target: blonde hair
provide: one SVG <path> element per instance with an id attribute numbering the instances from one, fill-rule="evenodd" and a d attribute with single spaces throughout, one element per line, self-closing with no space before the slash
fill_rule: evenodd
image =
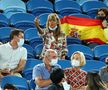
<path id="1" fill-rule="evenodd" d="M 71 57 L 71 59 L 72 61 L 75 54 L 79 54 L 81 58 L 80 63 L 80 67 L 85 65 L 86 63 L 85 57 L 83 53 L 84 52 L 77 51 L 73 53 Z"/>
<path id="2" fill-rule="evenodd" d="M 61 23 L 59 18 L 57 14 L 55 13 L 51 13 L 50 15 L 49 13 L 46 24 L 46 29 L 48 33 L 49 31 L 48 27 L 49 29 L 49 20 L 51 20 L 56 19 L 57 21 L 58 30 L 55 31 L 55 35 L 58 36 L 60 35 L 60 29 L 61 31 L 60 25 Z"/>

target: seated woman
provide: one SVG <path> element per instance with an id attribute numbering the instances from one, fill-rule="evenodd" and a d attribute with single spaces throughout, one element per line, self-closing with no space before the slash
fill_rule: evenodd
<path id="1" fill-rule="evenodd" d="M 87 81 L 87 77 L 85 76 L 87 76 L 87 72 L 81 69 L 80 67 L 84 66 L 86 63 L 85 57 L 83 53 L 79 51 L 77 51 L 73 53 L 71 57 L 71 60 L 72 68 L 67 68 L 64 70 L 65 72 L 67 83 L 71 85 L 71 90 L 86 90 Z"/>

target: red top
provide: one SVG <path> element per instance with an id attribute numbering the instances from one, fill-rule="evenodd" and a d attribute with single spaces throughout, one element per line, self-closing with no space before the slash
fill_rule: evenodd
<path id="1" fill-rule="evenodd" d="M 79 88 L 83 86 L 86 86 L 87 84 L 87 72 L 84 71 L 80 69 L 78 70 L 75 68 L 68 68 L 64 70 L 65 72 L 67 82 L 73 87 L 71 88 Z"/>

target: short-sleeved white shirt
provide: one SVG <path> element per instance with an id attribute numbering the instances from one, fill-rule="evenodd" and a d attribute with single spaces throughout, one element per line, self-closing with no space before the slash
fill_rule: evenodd
<path id="1" fill-rule="evenodd" d="M 18 47 L 17 49 L 13 49 L 11 45 L 9 44 L 11 43 L 5 43 L 7 44 L 0 45 L 0 69 L 8 68 L 12 69 L 16 68 L 19 63 L 20 60 L 22 59 L 27 60 L 27 52 L 26 48 L 22 47 Z"/>

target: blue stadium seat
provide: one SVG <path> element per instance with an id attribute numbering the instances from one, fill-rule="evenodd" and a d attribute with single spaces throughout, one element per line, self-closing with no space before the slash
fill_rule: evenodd
<path id="1" fill-rule="evenodd" d="M 35 90 L 36 85 L 34 80 L 31 79 L 29 84 L 30 90 Z"/>
<path id="2" fill-rule="evenodd" d="M 27 60 L 26 63 L 26 64 L 23 71 L 22 72 L 23 77 L 27 79 L 27 80 L 31 80 L 32 78 L 32 71 L 34 66 L 40 63 L 42 63 L 42 60 L 35 59 L 31 59 L 31 58 Z"/>
<path id="3" fill-rule="evenodd" d="M 67 45 L 74 44 L 82 44 L 82 41 L 80 39 L 72 37 L 68 37 L 66 38 L 67 40 Z"/>
<path id="4" fill-rule="evenodd" d="M 68 51 L 67 55 L 69 56 L 67 57 L 71 57 L 71 56 L 75 51 L 79 51 L 83 52 L 87 60 L 92 60 L 93 58 L 93 53 L 89 47 L 83 45 L 77 44 L 72 44 L 67 46 Z"/>
<path id="5" fill-rule="evenodd" d="M 35 16 L 31 14 L 27 13 L 17 13 L 13 15 L 12 15 L 10 19 L 10 21 L 11 25 L 17 28 L 19 28 L 25 30 L 29 28 L 34 28 L 35 26 L 34 22 Z"/>
<path id="6" fill-rule="evenodd" d="M 101 68 L 106 65 L 104 62 L 93 60 L 86 60 L 86 65 L 81 68 L 86 71 L 87 71 L 87 72 L 95 70 L 93 71 L 99 71 L 100 69 Z"/>
<path id="7" fill-rule="evenodd" d="M 104 8 L 102 7 L 107 8 L 108 8 L 103 2 L 99 1 L 87 1 L 83 3 L 81 7 L 82 7 L 83 12 L 87 14 L 93 18 L 95 18 L 97 13 L 97 10 L 100 8 Z"/>
<path id="8" fill-rule="evenodd" d="M 79 4 L 77 2 L 69 0 L 65 0 L 61 1 L 55 2 L 55 7 L 56 13 L 57 11 L 60 15 L 64 16 L 74 13 L 81 13 L 81 9 Z"/>
<path id="9" fill-rule="evenodd" d="M 46 27 L 47 16 L 48 18 L 49 13 L 44 13 L 40 15 L 39 14 L 39 18 L 38 16 L 40 25 L 43 29 L 44 28 Z"/>
<path id="10" fill-rule="evenodd" d="M 108 56 L 108 45 L 99 45 L 95 47 L 94 50 L 94 54 L 95 58 L 99 59 L 99 60 L 104 62 L 106 57 Z"/>
<path id="11" fill-rule="evenodd" d="M 88 15 L 79 13 L 74 13 L 76 14 L 71 14 L 68 16 L 74 16 L 84 18 L 92 18 Z"/>
<path id="12" fill-rule="evenodd" d="M 22 12 L 26 12 L 26 6 L 24 2 L 20 0 L 1 0 L 0 3 L 1 4 L 0 7 L 4 12 L 4 16 L 5 14 L 7 18 L 8 18 L 12 17 L 10 16 L 16 13 Z"/>
<path id="13" fill-rule="evenodd" d="M 42 39 L 43 38 L 39 37 L 38 32 L 36 28 L 31 28 L 26 30 L 25 30 L 24 34 L 25 36 L 25 40 L 26 40 L 29 42 L 30 46 L 34 47 L 33 48 L 37 45 L 42 43 Z"/>
<path id="14" fill-rule="evenodd" d="M 9 21 L 6 16 L 5 16 L 2 14 L 0 14 L 0 27 L 8 27 L 9 25 Z"/>
<path id="15" fill-rule="evenodd" d="M 11 28 L 9 27 L 1 27 L 0 30 L 0 41 L 3 43 L 5 43 L 9 41 L 10 39 Z"/>
<path id="16" fill-rule="evenodd" d="M 18 89 L 19 90 L 29 90 L 29 89 L 26 79 L 16 76 L 6 76 L 2 78 L 1 83 L 1 88 L 4 88 L 4 87 L 7 83 L 10 84 L 15 85 Z M 3 89 L 3 90 L 4 90 L 5 89 Z"/>
<path id="17" fill-rule="evenodd" d="M 38 58 L 39 58 L 39 57 L 41 53 L 43 48 L 43 44 L 40 44 L 36 46 L 34 50 L 35 54 L 35 57 Z"/>
<path id="18" fill-rule="evenodd" d="M 73 67 L 71 65 L 71 61 L 69 60 L 58 60 L 58 63 L 61 67 L 63 69 Z"/>
<path id="19" fill-rule="evenodd" d="M 53 7 L 52 3 L 46 0 L 31 0 L 27 2 L 27 9 L 29 13 L 30 11 L 33 15 L 38 16 L 41 14 L 46 13 L 52 13 L 53 11 Z"/>
<path id="20" fill-rule="evenodd" d="M 27 50 L 27 58 L 35 58 L 34 54 L 34 50 L 33 49 L 30 45 L 26 44 L 24 44 L 23 47 L 25 47 Z"/>

